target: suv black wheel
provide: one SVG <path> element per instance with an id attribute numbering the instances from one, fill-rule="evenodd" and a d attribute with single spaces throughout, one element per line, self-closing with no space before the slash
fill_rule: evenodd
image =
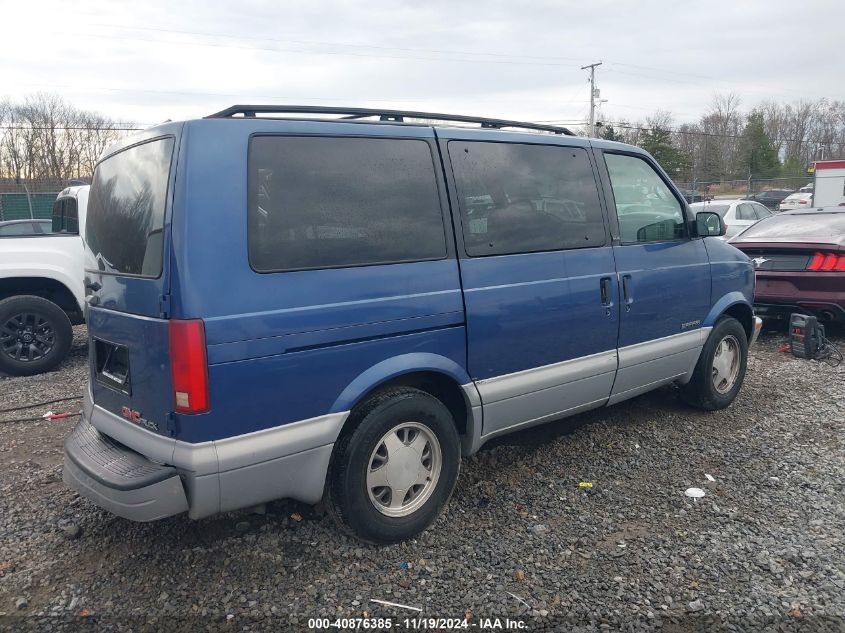
<path id="1" fill-rule="evenodd" d="M 380 392 L 352 412 L 350 432 L 341 435 L 335 447 L 327 481 L 327 507 L 340 526 L 359 538 L 377 544 L 394 543 L 414 537 L 429 527 L 441 512 L 450 497 L 456 483 L 460 461 L 460 445 L 453 418 L 448 409 L 430 394 L 413 388 L 400 387 Z"/>
<path id="2" fill-rule="evenodd" d="M 32 375 L 53 369 L 65 358 L 71 346 L 73 333 L 69 318 L 62 309 L 50 301 L 40 297 L 23 294 L 0 301 L 0 371 L 13 375 Z"/>
<path id="3" fill-rule="evenodd" d="M 722 317 L 717 322 L 711 332 L 703 348 L 692 377 L 689 383 L 681 387 L 680 393 L 683 400 L 694 407 L 711 411 L 725 408 L 731 404 L 741 388 L 746 371 L 748 354 L 748 340 L 745 330 L 737 320 L 731 317 Z"/>

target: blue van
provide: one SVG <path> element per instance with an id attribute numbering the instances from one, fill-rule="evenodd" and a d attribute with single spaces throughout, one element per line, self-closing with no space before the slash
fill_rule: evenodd
<path id="1" fill-rule="evenodd" d="M 116 515 L 145 522 L 185 512 L 194 519 L 287 497 L 314 504 L 322 499 L 343 528 L 367 542 L 390 543 L 413 537 L 433 523 L 454 490 L 461 456 L 470 455 L 495 436 L 625 400 L 674 382 L 687 403 L 711 411 L 730 405 L 744 380 L 748 350 L 762 323 L 752 312 L 754 273 L 747 257 L 718 238 L 725 228 L 717 213 L 691 214 L 682 196 L 651 156 L 637 147 L 575 136 L 566 128 L 441 114 L 338 108 L 236 106 L 204 119 L 158 125 L 112 147 L 97 165 L 90 194 L 85 240 L 90 376 L 81 421 L 66 441 L 64 480 L 70 487 Z"/>

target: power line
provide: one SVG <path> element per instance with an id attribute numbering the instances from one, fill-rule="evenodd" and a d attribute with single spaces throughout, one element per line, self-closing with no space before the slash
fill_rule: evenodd
<path id="1" fill-rule="evenodd" d="M 72 126 L 55 126 L 51 127 L 29 126 L 0 126 L 0 130 L 17 130 L 40 131 L 114 131 L 118 132 L 123 131 L 139 131 L 145 129 L 138 127 L 94 127 Z"/>
<path id="2" fill-rule="evenodd" d="M 117 36 L 90 32 L 75 34 L 84 36 L 123 41 L 133 41 L 207 47 L 227 49 L 237 49 L 279 53 L 287 53 L 313 55 L 334 55 L 372 58 L 406 60 L 469 63 L 501 64 L 523 66 L 543 66 L 568 67 L 572 64 L 546 61 L 519 61 L 480 59 L 469 59 L 457 57 L 424 57 L 408 55 L 392 55 L 346 51 L 331 51 L 305 50 L 293 48 L 277 48 L 206 42 L 197 42 L 180 40 L 165 40 L 152 38 Z"/>
<path id="3" fill-rule="evenodd" d="M 129 30 L 146 31 L 209 37 L 254 41 L 263 41 L 287 44 L 299 44 L 325 46 L 337 46 L 381 50 L 450 55 L 483 56 L 512 59 L 545 60 L 552 59 L 562 61 L 578 61 L 578 58 L 554 56 L 519 55 L 478 51 L 465 51 L 449 49 L 429 49 L 406 47 L 396 47 L 365 44 L 310 40 L 270 38 L 265 37 L 232 35 L 227 34 L 159 28 L 130 26 L 102 23 L 90 23 L 88 25 Z"/>
<path id="4" fill-rule="evenodd" d="M 542 119 L 532 120 L 532 122 L 543 123 L 554 123 L 556 122 L 561 123 L 584 124 L 589 121 L 585 118 L 569 118 L 565 119 L 561 118 L 554 119 Z"/>
<path id="5" fill-rule="evenodd" d="M 22 86 L 36 88 L 59 88 L 82 94 L 91 94 L 96 91 L 103 91 L 123 93 L 157 94 L 166 95 L 224 97 L 245 100 L 251 99 L 272 100 L 278 102 L 325 101 L 345 103 L 350 102 L 394 103 L 425 102 L 432 100 L 413 97 L 376 99 L 344 98 L 317 96 L 297 96 L 262 95 L 238 93 L 222 93 L 216 92 L 159 90 L 135 88 L 91 86 L 86 90 L 80 90 L 78 85 L 47 84 L 18 82 L 8 82 L 4 85 Z M 488 100 L 499 102 L 504 101 L 515 101 L 524 102 L 524 98 L 508 98 L 492 97 Z M 587 103 L 587 100 L 571 100 L 560 103 Z"/>
<path id="6" fill-rule="evenodd" d="M 620 128 L 648 132 L 662 131 L 674 134 L 720 138 L 740 139 L 743 135 L 733 134 L 723 134 L 711 132 L 684 130 L 673 128 L 657 128 L 633 125 L 623 122 L 605 121 L 604 125 Z M 40 126 L 2 125 L 0 130 L 52 131 L 96 131 L 123 132 L 140 131 L 146 129 L 143 127 L 104 127 L 64 126 L 46 127 Z M 810 145 L 815 144 L 827 146 L 845 146 L 845 141 L 821 141 L 809 139 L 781 139 L 780 143 L 798 143 Z M 589 121 L 579 120 L 564 121 L 560 120 L 539 120 L 534 123 L 581 125 L 587 124 Z"/>
<path id="7" fill-rule="evenodd" d="M 237 45 L 220 43 L 183 41 L 157 38 L 136 38 L 96 33 L 88 33 L 93 37 L 122 40 L 134 40 L 155 43 L 167 43 L 177 45 L 207 46 L 225 49 L 235 48 L 283 53 L 343 55 L 396 59 L 416 59 L 424 61 L 450 61 L 472 63 L 501 63 L 523 65 L 558 66 L 570 66 L 550 60 L 571 60 L 575 58 L 555 56 L 511 55 L 500 53 L 463 51 L 447 49 L 428 49 L 317 41 L 311 40 L 290 40 L 249 36 L 236 36 L 196 31 L 114 25 L 96 22 L 93 26 L 204 37 L 211 37 L 307 45 L 336 46 L 371 49 L 379 51 L 394 51 L 443 55 L 461 55 L 479 57 L 493 57 L 497 59 L 464 59 L 444 57 L 420 57 L 387 55 L 372 53 L 359 53 L 347 51 L 324 51 L 285 49 Z M 90 88 L 86 91 L 80 91 L 78 86 L 62 86 L 67 89 L 90 94 L 90 90 L 145 94 L 224 97 L 243 98 L 243 94 L 187 91 L 117 88 L 108 87 Z M 650 67 L 611 61 L 607 61 L 609 65 L 643 69 L 670 75 L 696 77 L 709 81 L 727 81 L 701 75 L 684 74 Z M 611 68 L 610 72 L 644 77 L 657 81 L 695 85 L 701 82 L 661 78 L 619 70 Z M 393 102 L 426 101 L 418 98 L 402 98 L 398 99 L 354 99 L 361 102 Z M 349 101 L 330 97 L 299 97 L 293 100 L 324 101 Z M 259 99 L 288 100 L 291 97 L 265 96 L 252 96 Z M 22 86 L 45 85 L 37 84 L 14 83 Z M 621 105 L 630 108 L 640 108 L 643 106 Z M 749 90 L 747 82 L 743 82 L 744 89 Z M 54 84 L 50 88 L 62 87 Z M 765 92 L 770 93 L 772 89 L 767 88 Z"/>
<path id="8" fill-rule="evenodd" d="M 716 78 L 663 70 L 653 69 L 653 72 L 678 76 L 687 76 L 721 84 L 727 83 L 735 85 L 740 92 L 770 95 L 774 93 L 795 97 L 794 91 L 790 91 L 760 84 L 755 84 L 750 82 Z M 701 86 L 703 81 L 694 81 L 655 76 L 651 74 L 644 74 L 611 68 L 607 68 L 606 72 L 629 76 L 649 79 L 653 81 L 659 81 L 685 85 Z M 613 66 L 625 66 L 639 68 L 650 68 L 615 62 L 606 62 Z M 826 97 L 814 98 L 821 99 Z"/>
<path id="9" fill-rule="evenodd" d="M 455 62 L 462 63 L 495 63 L 513 65 L 556 66 L 570 66 L 569 62 L 576 62 L 576 58 L 551 55 L 526 55 L 444 49 L 432 49 L 311 40 L 287 39 L 162 28 L 129 26 L 105 23 L 86 23 L 90 26 L 136 31 L 205 37 L 309 46 L 341 47 L 405 53 L 437 55 L 441 57 L 422 57 L 411 55 L 389 55 L 377 53 L 331 50 L 309 50 L 241 45 L 153 38 L 131 37 L 94 33 L 84 34 L 93 37 L 181 45 L 227 48 L 283 53 L 326 55 L 347 55 L 351 56 L 406 60 Z M 616 61 L 606 60 L 609 65 L 640 69 L 680 77 L 690 77 L 712 82 L 735 84 L 745 91 L 766 94 L 776 93 L 793 94 L 784 90 L 743 81 L 731 80 Z M 674 83 L 695 85 L 701 82 L 663 78 L 618 70 L 608 69 L 612 72 Z M 457 58 L 456 55 L 473 58 Z M 476 59 L 483 56 L 489 59 Z M 750 88 L 756 84 L 758 89 Z"/>
<path id="10" fill-rule="evenodd" d="M 676 75 L 701 79 L 704 79 L 710 81 L 726 81 L 726 79 L 685 72 L 681 73 L 681 72 L 670 71 L 654 67 L 618 62 L 607 62 L 614 66 L 619 66 L 640 69 L 665 74 Z"/>
<path id="11" fill-rule="evenodd" d="M 90 86 L 87 91 L 100 91 L 134 93 L 143 93 L 169 95 L 228 97 L 242 99 L 247 97 L 258 99 L 269 99 L 281 101 L 293 100 L 320 101 L 346 101 L 385 102 L 421 101 L 421 99 L 412 98 L 396 99 L 344 99 L 329 97 L 301 97 L 258 95 L 245 95 L 241 93 L 227 93 L 191 91 L 153 90 L 153 89 L 114 87 Z M 64 88 L 79 92 L 87 92 L 78 90 L 79 86 L 71 85 L 12 82 L 7 85 L 38 87 Z"/>
<path id="12" fill-rule="evenodd" d="M 501 63 L 531 65 L 569 66 L 558 62 L 577 62 L 577 58 L 555 55 L 528 55 L 446 49 L 429 49 L 413 47 L 402 47 L 329 41 L 273 38 L 244 35 L 233 35 L 209 32 L 162 28 L 131 26 L 94 22 L 90 26 L 193 36 L 222 38 L 238 40 L 271 42 L 275 43 L 317 46 L 328 46 L 441 55 L 460 55 L 472 57 L 489 57 L 501 59 Z M 750 85 L 757 85 L 761 88 L 751 92 L 779 92 L 787 95 L 787 91 L 765 87 L 747 82 L 709 76 L 617 61 L 605 60 L 610 65 L 644 70 L 662 74 L 693 78 L 722 83 L 733 83 L 748 91 Z M 496 60 L 471 59 L 454 60 L 445 58 L 426 58 L 383 56 L 388 58 L 409 59 L 420 59 L 428 61 L 458 61 L 496 63 Z M 672 80 L 618 70 L 607 69 L 617 73 L 667 81 L 675 83 L 696 84 L 701 83 L 693 81 Z M 295 52 L 307 54 L 352 54 L 344 51 L 294 51 L 274 49 L 280 52 Z M 154 40 L 143 39 L 139 41 L 154 41 L 193 45 L 206 45 L 199 42 L 183 42 L 168 40 Z M 127 39 L 117 36 L 110 36 L 98 34 L 97 36 L 119 39 Z M 362 54 L 362 56 L 382 57 L 378 55 Z M 523 62 L 513 60 L 531 60 Z"/>

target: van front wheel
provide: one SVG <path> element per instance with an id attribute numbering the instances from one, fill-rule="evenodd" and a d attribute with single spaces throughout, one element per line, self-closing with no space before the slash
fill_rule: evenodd
<path id="1" fill-rule="evenodd" d="M 746 371 L 748 352 L 748 340 L 745 330 L 737 320 L 731 317 L 722 317 L 715 324 L 703 348 L 692 377 L 689 383 L 681 387 L 680 396 L 687 404 L 708 411 L 723 409 L 732 403 L 741 388 Z"/>
<path id="2" fill-rule="evenodd" d="M 441 512 L 453 491 L 457 478 L 460 460 L 460 445 L 453 419 L 448 409 L 433 396 L 417 389 L 400 387 L 377 394 L 352 413 L 352 430 L 342 435 L 335 447 L 330 468 L 327 490 L 327 507 L 339 525 L 357 537 L 378 544 L 394 543 L 414 537 L 429 527 Z"/>

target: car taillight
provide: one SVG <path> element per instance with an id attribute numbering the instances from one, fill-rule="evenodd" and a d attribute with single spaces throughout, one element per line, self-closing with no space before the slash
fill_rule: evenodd
<path id="1" fill-rule="evenodd" d="M 188 414 L 204 413 L 210 409 L 206 347 L 203 320 L 169 320 L 169 346 L 175 411 Z"/>
<path id="2" fill-rule="evenodd" d="M 798 203 L 801 204 L 808 204 L 808 201 L 806 200 L 798 200 Z"/>
<path id="3" fill-rule="evenodd" d="M 818 271 L 845 271 L 845 255 L 838 255 L 834 253 L 815 252 L 807 267 L 807 270 Z"/>

